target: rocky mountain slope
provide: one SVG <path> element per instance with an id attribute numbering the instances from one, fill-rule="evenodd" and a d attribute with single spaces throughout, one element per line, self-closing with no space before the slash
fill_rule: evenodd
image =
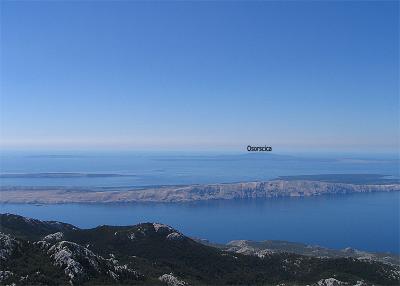
<path id="1" fill-rule="evenodd" d="M 197 242 L 168 226 L 157 223 L 146 223 L 130 226 L 101 226 L 91 229 L 80 229 L 68 224 L 35 220 L 11 214 L 1 214 L 0 219 L 0 285 L 64 285 L 68 284 L 101 285 L 129 284 L 160 285 L 370 285 L 398 285 L 400 281 L 400 272 L 399 267 L 372 261 L 363 261 L 352 258 L 318 258 L 289 253 L 266 253 L 262 256 L 250 255 L 223 250 Z"/>
<path id="2" fill-rule="evenodd" d="M 231 241 L 226 244 L 215 244 L 203 239 L 197 239 L 200 243 L 219 248 L 222 250 L 238 253 L 249 255 L 254 255 L 259 257 L 263 257 L 268 254 L 285 252 L 308 256 L 323 258 L 340 258 L 349 257 L 367 261 L 371 260 L 381 262 L 385 264 L 400 266 L 400 255 L 397 255 L 389 253 L 376 253 L 363 251 L 351 248 L 340 249 L 340 250 L 327 248 L 316 245 L 307 245 L 305 244 L 292 242 L 275 240 L 258 241 L 244 240 L 237 240 Z"/>

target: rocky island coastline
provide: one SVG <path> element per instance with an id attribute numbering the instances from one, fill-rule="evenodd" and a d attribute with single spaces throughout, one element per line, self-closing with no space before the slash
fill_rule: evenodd
<path id="1" fill-rule="evenodd" d="M 70 203 L 92 203 L 143 202 L 186 202 L 216 200 L 249 199 L 259 199 L 283 197 L 302 197 L 358 193 L 385 192 L 400 191 L 400 183 L 396 181 L 389 181 L 385 183 L 377 182 L 359 183 L 352 183 L 347 180 L 343 182 L 332 180 L 324 180 L 316 179 L 304 176 L 307 178 L 297 177 L 293 178 L 285 177 L 285 179 L 280 178 L 268 181 L 247 182 L 212 184 L 199 184 L 180 186 L 174 186 L 146 187 L 137 189 L 121 190 L 106 190 L 60 187 L 17 187 L 13 186 L 9 187 L 4 186 L 0 188 L 0 203 L 30 203 L 47 204 Z"/>

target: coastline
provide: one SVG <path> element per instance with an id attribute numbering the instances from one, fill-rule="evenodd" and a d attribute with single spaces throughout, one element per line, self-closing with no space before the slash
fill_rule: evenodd
<path id="1" fill-rule="evenodd" d="M 400 183 L 388 184 L 360 184 L 338 183 L 327 182 L 308 180 L 282 180 L 281 179 L 268 181 L 215 184 L 210 184 L 179 186 L 165 186 L 126 190 L 104 191 L 98 191 L 87 188 L 43 187 L 1 187 L 0 196 L 0 203 L 56 204 L 69 203 L 86 203 L 153 202 L 164 202 L 168 203 L 179 202 L 187 202 L 217 200 L 248 199 L 266 198 L 287 197 L 304 197 L 326 195 L 379 192 L 385 192 L 400 191 Z"/>

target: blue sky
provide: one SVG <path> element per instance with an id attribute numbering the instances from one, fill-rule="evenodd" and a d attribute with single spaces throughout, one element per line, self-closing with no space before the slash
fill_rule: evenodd
<path id="1" fill-rule="evenodd" d="M 250 2 L 212 2 L 44 1 L 1 1 L 1 147 L 13 149 L 57 148 L 72 149 L 243 149 L 248 145 L 272 145 L 275 149 L 334 150 L 396 150 L 399 145 L 399 5 L 398 1 Z"/>

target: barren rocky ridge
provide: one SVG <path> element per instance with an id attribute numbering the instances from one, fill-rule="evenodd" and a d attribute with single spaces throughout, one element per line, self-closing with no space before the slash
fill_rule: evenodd
<path id="1" fill-rule="evenodd" d="M 282 197 L 316 196 L 325 195 L 359 193 L 400 191 L 400 183 L 380 184 L 360 184 L 329 182 L 309 180 L 287 180 L 279 179 L 275 180 L 258 182 L 246 182 L 219 184 L 189 185 L 185 186 L 168 186 L 154 187 L 131 190 L 121 190 L 103 191 L 75 188 L 53 187 L 2 187 L 0 194 L 0 203 L 100 203 L 123 202 L 183 202 L 213 200 L 248 199 Z"/>

